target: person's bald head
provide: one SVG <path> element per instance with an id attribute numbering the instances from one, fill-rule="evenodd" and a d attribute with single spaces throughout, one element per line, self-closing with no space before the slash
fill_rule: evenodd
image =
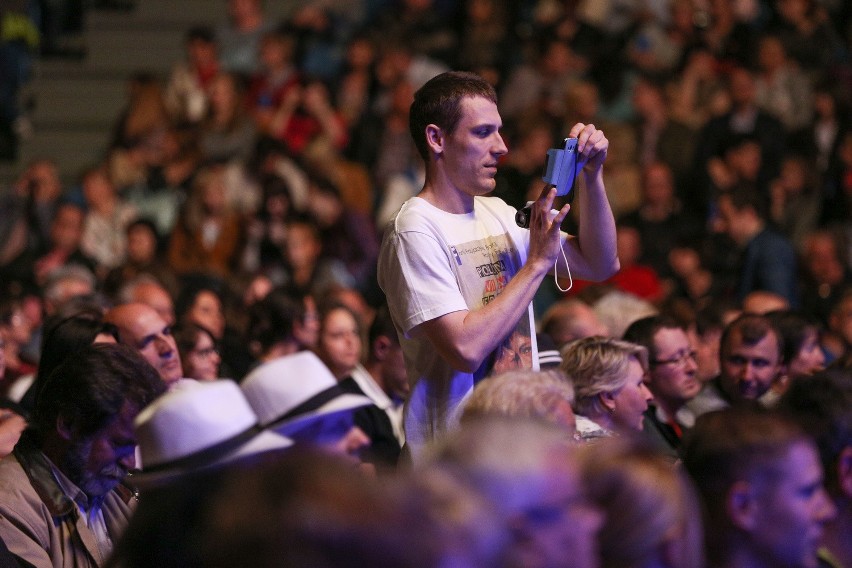
<path id="1" fill-rule="evenodd" d="M 182 369 L 179 354 L 169 325 L 158 312 L 146 304 L 135 302 L 117 306 L 109 310 L 105 317 L 106 321 L 115 325 L 118 329 L 120 342 L 136 349 L 158 371 L 164 383 L 171 384 L 182 377 Z"/>
<path id="2" fill-rule="evenodd" d="M 176 320 L 174 302 L 171 296 L 164 286 L 152 278 L 141 278 L 129 284 L 122 290 L 121 299 L 123 303 L 141 303 L 146 304 L 153 308 L 169 325 L 174 325 Z"/>

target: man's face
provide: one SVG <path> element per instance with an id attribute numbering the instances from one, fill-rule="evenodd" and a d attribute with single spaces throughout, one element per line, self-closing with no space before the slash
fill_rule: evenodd
<path id="1" fill-rule="evenodd" d="M 494 190 L 498 161 L 508 150 L 499 132 L 502 122 L 496 105 L 487 99 L 480 97 L 468 97 L 461 101 L 462 116 L 454 131 L 450 134 L 444 133 L 443 151 L 438 160 L 444 163 L 444 169 L 449 182 L 458 190 L 471 196 L 484 195 Z"/>
<path id="2" fill-rule="evenodd" d="M 741 332 L 734 331 L 727 337 L 728 347 L 723 346 L 720 362 L 721 373 L 720 378 L 722 387 L 728 395 L 735 399 L 743 399 L 756 400 L 767 392 L 782 370 L 781 357 L 775 333 L 771 330 L 761 339 L 752 345 L 746 344 L 742 339 Z"/>
<path id="3" fill-rule="evenodd" d="M 818 565 L 817 556 L 824 524 L 834 517 L 836 510 L 823 486 L 823 472 L 815 449 L 809 443 L 799 442 L 791 447 L 785 459 L 778 465 L 781 473 L 777 481 L 755 482 L 756 516 L 751 537 L 757 553 L 764 557 L 767 565 L 788 567 L 814 568 Z"/>
<path id="4" fill-rule="evenodd" d="M 126 321 L 119 323 L 122 343 L 128 344 L 136 348 L 139 352 L 159 373 L 165 383 L 170 384 L 178 380 L 182 375 L 181 361 L 171 329 L 158 313 L 147 305 L 138 309 L 134 309 L 132 314 L 127 314 Z"/>
<path id="5" fill-rule="evenodd" d="M 687 335 L 681 328 L 662 328 L 654 335 L 654 342 L 656 354 L 655 360 L 651 365 L 648 385 L 656 400 L 667 402 L 674 406 L 679 406 L 697 395 L 701 388 L 701 384 L 697 377 L 698 366 L 696 360 L 694 351 Z"/>
<path id="6" fill-rule="evenodd" d="M 105 427 L 88 438 L 73 440 L 61 468 L 64 474 L 89 497 L 98 497 L 106 494 L 117 486 L 127 474 L 128 470 L 135 467 L 135 448 L 137 444 L 133 426 L 133 422 L 138 412 L 136 406 L 126 402 L 117 416 Z"/>

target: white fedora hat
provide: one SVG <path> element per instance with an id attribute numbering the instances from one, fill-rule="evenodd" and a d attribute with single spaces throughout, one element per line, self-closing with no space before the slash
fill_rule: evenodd
<path id="1" fill-rule="evenodd" d="M 261 425 L 284 435 L 292 435 L 319 420 L 329 419 L 343 412 L 350 412 L 373 403 L 367 396 L 348 393 L 342 390 L 328 368 L 313 352 L 305 351 L 277 358 L 261 365 L 248 374 L 240 384 L 246 398 L 258 417 Z"/>
<path id="2" fill-rule="evenodd" d="M 259 429 L 258 419 L 235 382 L 226 378 L 212 382 L 193 382 L 162 395 L 140 412 L 135 421 L 135 430 L 139 445 L 143 472 L 133 477 L 141 484 L 152 484 L 195 471 L 216 467 L 249 456 L 287 448 L 293 444 L 287 437 Z"/>

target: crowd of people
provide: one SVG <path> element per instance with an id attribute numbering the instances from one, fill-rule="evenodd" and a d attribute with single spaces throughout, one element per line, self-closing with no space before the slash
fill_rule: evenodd
<path id="1" fill-rule="evenodd" d="M 261 0 L 228 0 L 228 22 L 185 31 L 185 57 L 163 78 L 140 71 L 128 80 L 128 100 L 104 157 L 67 185 L 50 156 L 31 162 L 0 196 L 0 556 L 11 566 L 293 566 L 852 567 L 852 122 L 852 10 L 845 3 L 817 0 L 620 2 L 526 2 L 423 0 L 305 3 L 280 22 L 269 20 Z M 548 152 L 568 136 L 578 139 L 577 178 L 570 195 L 558 197 L 541 179 Z M 516 226 L 513 211 L 530 203 L 530 229 Z"/>

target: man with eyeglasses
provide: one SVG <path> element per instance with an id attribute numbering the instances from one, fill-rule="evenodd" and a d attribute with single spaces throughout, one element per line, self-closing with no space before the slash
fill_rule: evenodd
<path id="1" fill-rule="evenodd" d="M 696 416 L 712 411 L 744 403 L 757 403 L 779 378 L 784 370 L 782 337 L 766 316 L 745 313 L 730 323 L 723 332 L 720 345 L 720 373 L 718 377 L 709 381 L 698 395 L 688 403 L 688 407 Z"/>
<path id="2" fill-rule="evenodd" d="M 645 381 L 654 398 L 645 414 L 642 435 L 649 437 L 660 450 L 674 459 L 678 459 L 683 431 L 692 425 L 693 417 L 684 406 L 701 391 L 702 385 L 697 376 L 698 368 L 693 347 L 684 329 L 671 317 L 655 315 L 639 319 L 629 326 L 625 332 L 623 339 L 645 347 L 649 354 L 649 369 Z"/>

